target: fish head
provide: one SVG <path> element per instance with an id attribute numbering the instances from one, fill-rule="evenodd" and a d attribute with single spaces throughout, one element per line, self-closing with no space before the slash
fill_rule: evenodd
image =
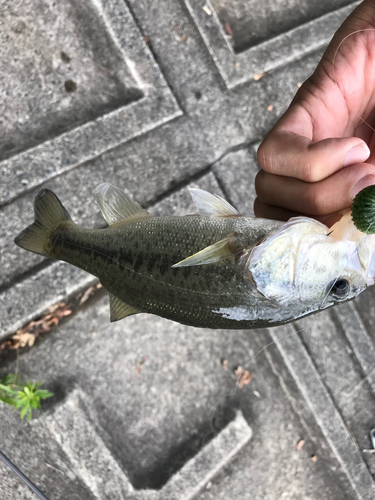
<path id="1" fill-rule="evenodd" d="M 247 269 L 250 279 L 260 294 L 280 309 L 291 312 L 297 318 L 354 298 L 374 282 L 375 270 L 375 237 L 365 235 L 353 237 L 354 232 L 350 233 L 351 239 L 340 233 L 340 237 L 336 238 L 327 226 L 315 220 L 304 217 L 296 217 L 287 222 L 253 249 L 247 262 Z"/>

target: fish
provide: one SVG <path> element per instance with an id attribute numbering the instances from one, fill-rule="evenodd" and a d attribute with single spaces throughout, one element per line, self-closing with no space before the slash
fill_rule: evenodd
<path id="1" fill-rule="evenodd" d="M 270 327 L 288 323 L 356 297 L 375 281 L 375 236 L 363 234 L 354 227 L 349 214 L 331 228 L 313 219 L 302 216 L 293 218 L 286 222 L 243 216 L 222 197 L 197 188 L 190 188 L 190 193 L 199 212 L 195 215 L 155 217 L 117 187 L 104 182 L 95 189 L 95 196 L 108 227 L 101 229 L 83 228 L 74 223 L 68 212 L 54 193 L 47 189 L 41 190 L 34 201 L 35 221 L 15 238 L 15 243 L 26 250 L 51 258 L 67 262 L 96 276 L 109 294 L 110 320 L 115 321 L 139 313 L 151 313 L 189 326 L 218 329 L 248 329 Z"/>

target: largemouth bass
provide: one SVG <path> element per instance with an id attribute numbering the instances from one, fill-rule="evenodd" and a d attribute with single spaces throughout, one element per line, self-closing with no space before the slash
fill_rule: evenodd
<path id="1" fill-rule="evenodd" d="M 190 190 L 200 215 L 154 217 L 117 188 L 108 184 L 101 184 L 96 191 L 96 199 L 109 226 L 104 229 L 86 229 L 77 226 L 54 193 L 43 189 L 35 199 L 35 221 L 15 238 L 16 243 L 27 250 L 70 263 L 98 277 L 109 293 L 111 322 L 139 312 L 151 313 L 185 324 L 198 327 L 240 329 L 247 329 L 280 325 L 353 298 L 374 282 L 375 270 L 375 237 L 357 231 L 348 217 L 332 228 L 306 217 L 297 217 L 285 223 L 241 216 L 234 207 L 220 197 L 198 189 Z"/>

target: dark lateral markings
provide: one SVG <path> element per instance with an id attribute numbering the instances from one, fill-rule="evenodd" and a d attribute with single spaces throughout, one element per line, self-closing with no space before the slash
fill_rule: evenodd
<path id="1" fill-rule="evenodd" d="M 98 260 L 108 261 L 120 268 L 125 266 L 129 270 L 138 273 L 145 267 L 148 273 L 158 273 L 164 277 L 168 271 L 172 271 L 172 275 L 175 277 L 182 274 L 184 279 L 188 278 L 192 271 L 192 267 L 175 268 L 171 269 L 173 264 L 178 262 L 184 258 L 180 255 L 175 254 L 170 257 L 163 254 L 153 252 L 145 254 L 141 252 L 136 252 L 132 249 L 121 248 L 112 250 L 99 245 L 92 244 L 84 246 L 77 241 L 64 239 L 60 236 L 55 239 L 53 245 L 58 248 L 62 248 L 65 252 L 70 251 L 77 256 L 77 253 L 90 258 L 94 261 Z M 56 258 L 59 258 L 57 251 Z M 81 264 L 85 264 L 83 260 Z"/>

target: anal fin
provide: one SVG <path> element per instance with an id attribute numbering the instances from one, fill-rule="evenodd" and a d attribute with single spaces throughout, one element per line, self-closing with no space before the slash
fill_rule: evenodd
<path id="1" fill-rule="evenodd" d="M 139 313 L 142 311 L 129 305 L 114 295 L 109 292 L 110 308 L 110 321 L 112 322 L 117 321 L 124 318 L 124 317 Z"/>
<path id="2" fill-rule="evenodd" d="M 212 264 L 234 255 L 234 253 L 230 243 L 231 237 L 227 237 L 211 245 L 196 253 L 177 263 L 172 266 L 172 268 L 192 266 Z"/>

